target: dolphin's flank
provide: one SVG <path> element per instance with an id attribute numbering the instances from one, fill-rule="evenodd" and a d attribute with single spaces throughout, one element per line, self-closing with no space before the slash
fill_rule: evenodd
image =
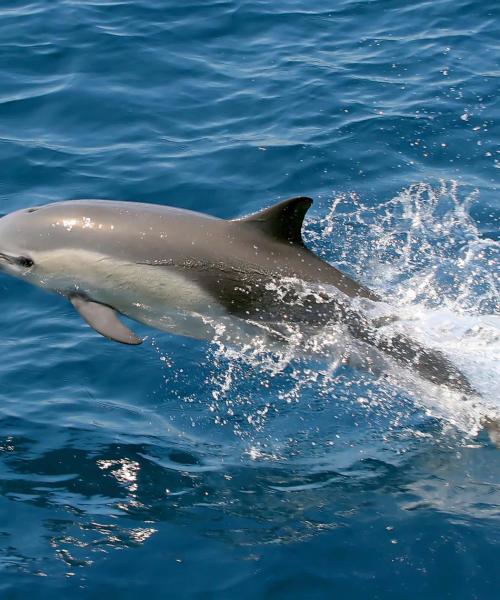
<path id="1" fill-rule="evenodd" d="M 296 197 L 244 218 L 228 221 L 191 211 L 158 205 L 104 200 L 74 200 L 20 210 L 0 218 L 0 268 L 5 272 L 67 297 L 86 322 L 105 337 L 126 344 L 140 344 L 142 340 L 118 319 L 117 312 L 158 329 L 200 338 L 213 337 L 213 322 L 224 321 L 229 341 L 236 341 L 244 335 L 245 327 L 257 323 L 272 324 L 291 322 L 317 328 L 332 320 L 344 323 L 355 338 L 382 351 L 406 367 L 412 368 L 427 380 L 469 393 L 474 392 L 466 378 L 442 353 L 424 347 L 401 334 L 384 334 L 382 329 L 354 306 L 353 299 L 380 300 L 378 295 L 322 260 L 305 246 L 302 236 L 303 218 L 313 202 L 309 197 Z M 314 286 L 320 284 L 334 292 L 302 293 L 304 284 Z M 284 292 L 277 291 L 284 280 L 298 283 L 287 284 Z"/>

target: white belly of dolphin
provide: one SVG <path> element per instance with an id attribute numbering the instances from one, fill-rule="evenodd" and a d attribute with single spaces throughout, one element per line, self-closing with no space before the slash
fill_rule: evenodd
<path id="1" fill-rule="evenodd" d="M 67 295 L 73 293 L 82 294 L 97 302 L 111 306 L 124 315 L 150 326 L 166 331 L 203 339 L 212 337 L 214 332 L 213 321 L 227 316 L 226 310 L 198 285 L 187 277 L 170 267 L 143 265 L 93 252 L 69 249 L 39 253 L 34 257 L 37 267 L 38 285 Z"/>

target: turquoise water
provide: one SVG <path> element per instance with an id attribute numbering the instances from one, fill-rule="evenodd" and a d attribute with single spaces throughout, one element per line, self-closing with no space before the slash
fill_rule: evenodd
<path id="1" fill-rule="evenodd" d="M 135 327 L 150 339 L 139 348 L 114 345 L 88 329 L 65 300 L 2 275 L 0 281 L 0 597 L 4 598 L 242 598 L 497 598 L 499 586 L 500 453 L 480 426 L 484 418 L 499 416 L 500 322 L 498 316 L 498 116 L 499 13 L 497 1 L 242 1 L 5 0 L 0 9 L 0 212 L 71 198 L 109 198 L 168 204 L 225 217 L 241 216 L 292 195 L 310 195 L 316 200 L 304 232 L 310 248 L 386 297 L 407 332 L 448 354 L 481 392 L 481 399 L 460 399 L 390 365 L 383 376 L 342 364 L 346 333 L 330 328 L 279 353 L 256 342 L 244 348 L 227 347 L 218 337 L 210 344 Z"/>

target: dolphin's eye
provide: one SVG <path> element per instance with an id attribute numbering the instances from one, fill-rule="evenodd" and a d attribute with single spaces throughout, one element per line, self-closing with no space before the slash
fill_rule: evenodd
<path id="1" fill-rule="evenodd" d="M 21 256 L 15 259 L 18 265 L 25 268 L 29 268 L 33 266 L 34 262 L 31 258 L 27 257 Z"/>

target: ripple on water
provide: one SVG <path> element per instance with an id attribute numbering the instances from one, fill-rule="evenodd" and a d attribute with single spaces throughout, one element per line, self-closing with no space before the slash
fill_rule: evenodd
<path id="1" fill-rule="evenodd" d="M 317 253 L 387 296 L 405 331 L 448 354 L 479 390 L 483 398 L 463 401 L 389 365 L 375 374 L 345 360 L 355 345 L 339 327 L 305 338 L 297 333 L 288 350 L 269 348 L 258 335 L 245 349 L 229 348 L 218 338 L 210 345 L 158 333 L 140 349 L 121 348 L 97 337 L 64 301 L 7 278 L 1 278 L 0 445 L 0 590 L 8 597 L 109 595 L 163 597 L 166 583 L 175 597 L 260 597 L 319 596 L 406 598 L 441 595 L 490 598 L 497 589 L 499 454 L 480 427 L 483 417 L 498 415 L 498 232 L 496 113 L 498 66 L 496 2 L 311 2 L 186 2 L 70 0 L 60 2 L 15 0 L 0 8 L 0 213 L 66 198 L 97 197 L 159 202 L 233 218 L 297 193 L 314 196 L 317 202 L 306 224 L 307 242 Z"/>

